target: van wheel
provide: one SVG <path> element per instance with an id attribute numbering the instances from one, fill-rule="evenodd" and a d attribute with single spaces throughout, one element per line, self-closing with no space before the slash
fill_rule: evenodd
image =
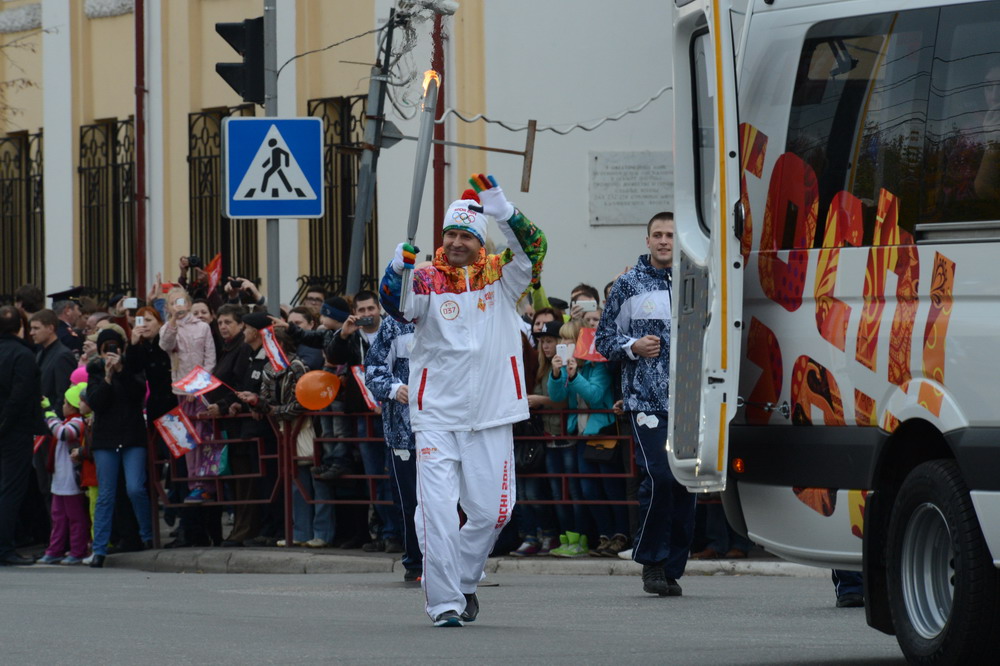
<path id="1" fill-rule="evenodd" d="M 935 460 L 918 465 L 906 478 L 897 496 L 889 525 L 887 571 L 890 612 L 899 645 L 909 663 L 926 664 L 984 663 L 998 623 L 998 576 L 982 534 L 973 505 L 957 464 L 951 460 Z"/>

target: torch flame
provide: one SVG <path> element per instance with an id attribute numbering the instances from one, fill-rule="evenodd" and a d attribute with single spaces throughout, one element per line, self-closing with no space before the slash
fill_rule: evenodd
<path id="1" fill-rule="evenodd" d="M 423 91 L 425 97 L 431 80 L 434 80 L 440 86 L 440 78 L 438 73 L 435 70 L 431 69 L 424 72 Z"/>

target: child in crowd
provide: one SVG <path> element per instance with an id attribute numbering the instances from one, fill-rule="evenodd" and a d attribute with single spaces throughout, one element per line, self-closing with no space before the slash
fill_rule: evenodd
<path id="1" fill-rule="evenodd" d="M 87 407 L 81 398 L 86 383 L 72 385 L 66 392 L 63 407 L 64 420 L 59 418 L 51 409 L 45 413 L 46 422 L 56 441 L 50 452 L 52 478 L 51 487 L 51 519 L 52 527 L 48 549 L 39 562 L 45 564 L 59 564 L 72 565 L 81 564 L 87 553 L 90 540 L 90 520 L 86 498 L 78 485 L 76 465 L 70 455 L 71 445 L 78 445 L 83 439 L 85 424 L 81 411 Z"/>

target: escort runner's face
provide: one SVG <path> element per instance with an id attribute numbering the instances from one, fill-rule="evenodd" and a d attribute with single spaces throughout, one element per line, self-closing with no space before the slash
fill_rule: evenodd
<path id="1" fill-rule="evenodd" d="M 672 259 L 675 225 L 674 220 L 656 220 L 651 224 L 646 241 L 650 256 L 650 262 L 656 268 L 666 268 L 672 266 Z"/>
<path id="2" fill-rule="evenodd" d="M 443 233 L 443 249 L 450 265 L 457 267 L 463 267 L 474 263 L 482 246 L 477 237 L 469 232 L 457 229 L 449 229 Z"/>

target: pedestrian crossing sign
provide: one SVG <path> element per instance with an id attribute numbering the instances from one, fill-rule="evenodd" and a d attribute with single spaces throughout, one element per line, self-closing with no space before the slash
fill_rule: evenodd
<path id="1" fill-rule="evenodd" d="M 321 118 L 258 118 L 236 117 L 223 120 L 223 215 L 233 219 L 256 218 L 318 218 L 324 215 L 323 186 L 323 127 Z"/>

